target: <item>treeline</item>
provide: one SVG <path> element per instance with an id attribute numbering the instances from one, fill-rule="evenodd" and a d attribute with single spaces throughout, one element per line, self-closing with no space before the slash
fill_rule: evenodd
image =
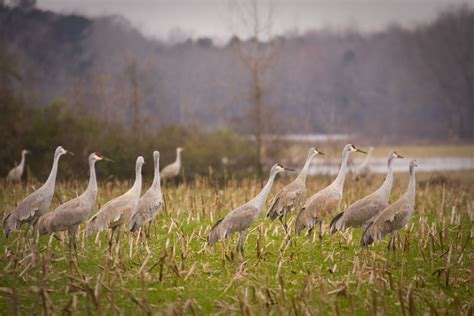
<path id="1" fill-rule="evenodd" d="M 45 107 L 27 107 L 22 99 L 13 95 L 4 89 L 0 89 L 0 133 L 1 137 L 0 164 L 0 177 L 4 177 L 20 158 L 21 149 L 27 148 L 33 153 L 27 157 L 27 166 L 35 178 L 45 179 L 50 171 L 54 149 L 59 145 L 75 153 L 75 157 L 67 156 L 61 159 L 59 177 L 63 179 L 79 179 L 88 177 L 87 157 L 92 152 L 98 151 L 113 159 L 116 163 L 103 163 L 97 168 L 98 176 L 104 178 L 133 179 L 136 156 L 143 155 L 146 162 L 143 173 L 145 177 L 153 177 L 152 150 L 159 150 L 161 155 L 161 167 L 175 160 L 177 146 L 184 147 L 183 160 L 184 176 L 191 178 L 198 175 L 205 176 L 212 172 L 214 177 L 223 177 L 224 173 L 238 177 L 248 175 L 255 164 L 255 155 L 249 141 L 242 139 L 227 131 L 219 131 L 207 132 L 195 127 L 186 127 L 170 126 L 158 129 L 152 133 L 136 135 L 119 124 L 105 124 L 100 120 L 91 116 L 77 116 L 66 102 L 57 102 Z"/>
<path id="2" fill-rule="evenodd" d="M 268 43 L 242 41 L 235 37 L 224 46 L 216 46 L 210 38 L 178 41 L 172 44 L 146 38 L 120 17 L 87 18 L 75 15 L 65 15 L 37 10 L 23 10 L 16 8 L 0 8 L 0 58 L 2 82 L 27 98 L 35 98 L 33 104 L 49 104 L 60 98 L 66 99 L 75 113 L 96 116 L 105 124 L 119 124 L 136 130 L 140 128 L 154 132 L 166 126 L 196 126 L 208 131 L 224 128 L 243 134 L 255 134 L 255 122 L 261 122 L 262 133 L 298 132 L 349 133 L 383 138 L 424 139 L 474 139 L 474 93 L 474 11 L 470 5 L 450 8 L 432 22 L 409 30 L 394 26 L 382 32 L 366 35 L 351 31 L 337 33 L 325 30 L 274 38 Z M 254 121 L 254 78 L 238 52 L 252 45 L 273 51 L 267 70 L 259 78 L 259 92 L 262 96 L 260 118 Z"/>

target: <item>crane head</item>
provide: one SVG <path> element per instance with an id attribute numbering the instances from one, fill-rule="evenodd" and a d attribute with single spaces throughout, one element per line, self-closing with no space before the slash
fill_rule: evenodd
<path id="1" fill-rule="evenodd" d="M 367 152 L 363 150 L 358 148 L 354 145 L 353 144 L 349 144 L 347 145 L 346 145 L 345 149 L 347 148 L 352 152 L 358 152 L 362 153 L 367 154 Z"/>
<path id="2" fill-rule="evenodd" d="M 153 152 L 153 156 L 155 160 L 158 160 L 160 158 L 160 154 L 158 150 L 157 152 L 156 150 Z"/>
<path id="3" fill-rule="evenodd" d="M 144 158 L 142 156 L 139 156 L 138 158 L 137 156 L 136 165 L 141 165 L 145 164 Z"/>
<path id="4" fill-rule="evenodd" d="M 97 160 L 95 161 L 99 161 L 101 160 L 114 162 L 113 160 L 107 157 L 106 157 L 99 152 L 95 152 L 91 154 L 90 158 Z"/>
<path id="5" fill-rule="evenodd" d="M 60 156 L 65 154 L 69 154 L 74 156 L 74 153 L 71 152 L 65 149 L 61 146 L 58 146 L 55 152 L 55 156 L 58 155 Z"/>
<path id="6" fill-rule="evenodd" d="M 284 166 L 284 165 L 280 163 L 276 163 L 272 168 L 272 172 L 274 169 L 276 172 L 289 171 L 295 171 L 294 169 L 288 168 Z"/>
<path id="7" fill-rule="evenodd" d="M 313 155 L 326 155 L 321 151 L 319 151 L 316 147 L 312 147 L 310 150 L 310 154 Z"/>
<path id="8" fill-rule="evenodd" d="M 23 151 L 22 149 L 22 154 L 29 154 L 32 152 L 26 149 L 24 149 Z"/>
<path id="9" fill-rule="evenodd" d="M 396 158 L 405 158 L 399 154 L 395 151 L 391 154 Z"/>
<path id="10" fill-rule="evenodd" d="M 177 152 L 182 152 L 183 150 L 183 148 L 181 147 L 177 147 L 176 151 L 177 149 Z"/>

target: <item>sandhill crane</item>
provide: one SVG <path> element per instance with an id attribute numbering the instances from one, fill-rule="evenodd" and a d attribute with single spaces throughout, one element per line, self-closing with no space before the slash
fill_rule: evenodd
<path id="1" fill-rule="evenodd" d="M 318 192 L 308 199 L 301 210 L 296 219 L 295 231 L 298 235 L 304 228 L 308 228 L 311 233 L 316 223 L 319 223 L 320 230 L 319 235 L 320 240 L 322 240 L 322 225 L 325 218 L 339 208 L 343 193 L 343 189 L 347 170 L 347 163 L 350 152 L 356 152 L 367 153 L 351 144 L 347 144 L 343 149 L 341 166 L 338 174 L 334 181 L 326 188 Z"/>
<path id="2" fill-rule="evenodd" d="M 114 233 L 119 227 L 116 238 L 118 242 L 120 234 L 120 226 L 127 222 L 137 206 L 140 197 L 142 184 L 142 177 L 141 172 L 144 161 L 143 157 L 139 156 L 136 161 L 136 177 L 133 186 L 124 194 L 106 203 L 89 221 L 86 228 L 86 236 L 90 236 L 93 232 L 100 232 L 109 228 L 112 230 L 109 242 L 109 247 L 111 247 Z"/>
<path id="3" fill-rule="evenodd" d="M 158 151 L 153 151 L 154 165 L 154 178 L 151 186 L 148 190 L 140 199 L 137 207 L 135 212 L 132 216 L 130 220 L 129 228 L 132 232 L 142 227 L 148 223 L 148 227 L 147 238 L 149 239 L 150 232 L 151 226 L 153 220 L 160 210 L 163 204 L 163 198 L 161 190 L 160 179 L 159 163 L 160 155 Z"/>
<path id="4" fill-rule="evenodd" d="M 317 154 L 323 155 L 325 154 L 312 147 L 309 152 L 304 166 L 295 180 L 283 188 L 274 198 L 267 214 L 267 216 L 272 220 L 279 218 L 284 227 L 285 231 L 287 231 L 286 215 L 295 208 L 300 206 L 304 199 L 306 192 L 306 177 L 312 160 Z M 286 218 L 283 222 L 282 218 Z"/>
<path id="5" fill-rule="evenodd" d="M 354 167 L 353 172 L 353 178 L 354 180 L 358 180 L 369 175 L 371 171 L 370 165 L 370 161 L 374 147 L 369 147 L 367 152 L 369 153 L 367 155 L 363 162 L 359 165 Z"/>
<path id="6" fill-rule="evenodd" d="M 25 163 L 26 155 L 31 153 L 28 150 L 24 149 L 21 154 L 21 160 L 19 164 L 17 166 L 10 170 L 7 177 L 7 181 L 12 182 L 20 182 L 25 169 Z"/>
<path id="7" fill-rule="evenodd" d="M 180 147 L 179 146 L 176 150 L 176 160 L 172 163 L 164 167 L 161 171 L 161 172 L 160 176 L 164 183 L 169 179 L 173 178 L 179 175 L 181 168 L 182 163 L 181 158 L 181 152 L 184 150 Z"/>
<path id="8" fill-rule="evenodd" d="M 330 225 L 330 232 L 332 234 L 340 230 L 343 231 L 349 227 L 358 227 L 366 225 L 370 220 L 389 205 L 389 199 L 393 182 L 393 172 L 392 165 L 395 158 L 404 158 L 394 151 L 393 151 L 389 153 L 388 160 L 388 168 L 387 175 L 383 183 L 376 191 L 365 197 L 357 201 L 348 207 L 347 210 L 337 215 L 332 221 Z"/>
<path id="9" fill-rule="evenodd" d="M 286 170 L 290 172 L 294 170 L 287 168 L 280 164 L 274 164 L 270 172 L 270 176 L 266 184 L 257 196 L 248 202 L 233 210 L 224 217 L 216 222 L 211 229 L 208 239 L 208 244 L 212 245 L 219 240 L 226 238 L 235 232 L 239 232 L 240 234 L 239 241 L 237 247 L 237 252 L 241 252 L 243 255 L 243 245 L 245 238 L 246 231 L 259 217 L 264 207 L 268 195 L 271 190 L 274 180 L 277 174 Z"/>
<path id="10" fill-rule="evenodd" d="M 95 168 L 96 161 L 105 160 L 111 160 L 105 157 L 99 152 L 96 152 L 89 155 L 88 161 L 90 174 L 88 186 L 83 194 L 59 206 L 55 210 L 44 215 L 39 220 L 39 231 L 40 235 L 48 234 L 61 231 L 68 231 L 71 237 L 71 242 L 76 251 L 76 244 L 75 239 L 77 230 L 79 225 L 87 220 L 90 213 L 93 209 L 96 203 L 98 191 Z"/>
<path id="11" fill-rule="evenodd" d="M 66 153 L 73 154 L 60 146 L 55 150 L 52 168 L 46 182 L 37 190 L 20 202 L 14 211 L 13 211 L 5 218 L 3 226 L 3 231 L 6 238 L 12 230 L 18 230 L 24 222 L 28 224 L 28 226 L 35 225 L 39 217 L 47 212 L 51 204 L 55 189 L 55 185 L 59 158 Z"/>
<path id="12" fill-rule="evenodd" d="M 395 241 L 399 230 L 407 224 L 414 210 L 416 194 L 416 190 L 415 167 L 417 167 L 416 160 L 411 160 L 409 167 L 409 171 L 410 177 L 406 192 L 396 201 L 382 211 L 375 218 L 367 227 L 364 232 L 361 239 L 361 247 L 367 246 L 378 240 L 383 239 L 387 234 L 391 233 L 391 238 L 388 247 L 388 255 L 390 252 L 390 248 L 393 248 L 394 255 L 396 255 Z"/>

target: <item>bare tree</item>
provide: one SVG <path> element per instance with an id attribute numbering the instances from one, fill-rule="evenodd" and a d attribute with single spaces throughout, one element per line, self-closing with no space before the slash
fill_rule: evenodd
<path id="1" fill-rule="evenodd" d="M 257 156 L 256 168 L 258 175 L 262 175 L 263 155 L 263 135 L 265 132 L 269 117 L 265 104 L 264 97 L 268 86 L 265 80 L 265 76 L 269 68 L 275 60 L 276 51 L 272 43 L 273 5 L 271 1 L 246 0 L 233 2 L 233 11 L 236 14 L 244 33 L 248 34 L 249 40 L 245 41 L 235 41 L 236 46 L 240 58 L 248 69 L 250 73 L 251 86 L 249 99 L 251 106 L 248 117 L 251 123 L 252 133 L 255 138 L 255 149 Z"/>

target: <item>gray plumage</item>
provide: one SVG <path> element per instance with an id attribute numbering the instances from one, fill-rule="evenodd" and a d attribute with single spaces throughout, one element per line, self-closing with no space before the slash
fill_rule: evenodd
<path id="1" fill-rule="evenodd" d="M 169 179 L 173 178 L 179 175 L 181 168 L 182 163 L 181 158 L 181 153 L 183 149 L 179 146 L 176 150 L 176 155 L 177 153 L 176 159 L 174 162 L 166 166 L 161 170 L 161 174 L 160 175 L 162 180 L 165 182 Z"/>
<path id="2" fill-rule="evenodd" d="M 160 155 L 158 151 L 153 151 L 154 163 L 154 178 L 152 184 L 148 190 L 140 199 L 138 203 L 136 210 L 130 219 L 129 230 L 134 232 L 148 223 L 151 223 L 160 210 L 163 204 L 163 198 L 161 190 L 160 182 L 160 178 L 159 163 Z"/>
<path id="3" fill-rule="evenodd" d="M 53 198 L 58 167 L 58 162 L 60 157 L 69 152 L 60 146 L 58 146 L 54 154 L 53 165 L 47 180 L 42 186 L 19 203 L 15 210 L 10 213 L 5 219 L 3 225 L 3 231 L 6 238 L 11 231 L 20 229 L 21 225 L 24 223 L 35 225 L 39 217 L 46 213 L 50 206 Z"/>
<path id="4" fill-rule="evenodd" d="M 273 199 L 267 215 L 271 220 L 275 220 L 277 218 L 281 218 L 285 216 L 291 211 L 295 208 L 300 206 L 304 200 L 306 192 L 306 179 L 309 167 L 313 158 L 319 154 L 324 154 L 319 152 L 316 148 L 311 148 L 309 152 L 304 166 L 295 180 L 286 186 L 279 192 L 276 195 Z"/>
<path id="5" fill-rule="evenodd" d="M 84 192 L 79 196 L 61 205 L 55 210 L 44 215 L 39 220 L 39 229 L 40 235 L 49 234 L 54 232 L 65 231 L 67 230 L 75 235 L 75 233 L 79 225 L 87 220 L 96 203 L 98 191 L 95 168 L 95 162 L 104 159 L 100 153 L 91 153 L 88 160 L 90 175 L 88 186 Z"/>
<path id="6" fill-rule="evenodd" d="M 342 213 L 341 213 L 334 218 L 330 225 L 330 229 L 331 235 L 337 231 L 343 231 L 349 227 L 358 227 L 366 225 L 370 220 L 389 205 L 389 199 L 393 182 L 393 172 L 392 165 L 395 158 L 404 158 L 394 151 L 389 153 L 388 160 L 388 168 L 387 175 L 383 183 L 376 191 L 352 204 Z"/>
<path id="7" fill-rule="evenodd" d="M 366 228 L 361 239 L 361 246 L 366 246 L 371 244 L 375 241 L 382 239 L 388 234 L 393 234 L 389 246 L 389 248 L 391 243 L 394 247 L 395 246 L 393 242 L 396 237 L 398 231 L 406 225 L 411 217 L 415 206 L 416 190 L 415 167 L 417 166 L 415 161 L 411 161 L 409 168 L 410 177 L 407 189 L 406 191 L 397 201 L 390 205 L 377 215 L 373 221 Z"/>
<path id="8" fill-rule="evenodd" d="M 311 231 L 315 225 L 319 223 L 320 229 L 320 239 L 321 237 L 322 223 L 325 218 L 330 215 L 339 208 L 343 193 L 343 189 L 347 170 L 347 162 L 350 153 L 357 151 L 365 153 L 365 152 L 357 148 L 351 144 L 347 144 L 344 148 L 342 154 L 342 160 L 339 172 L 336 178 L 329 186 L 315 194 L 306 201 L 296 219 L 295 228 L 296 233 L 299 234 L 303 229 L 307 228 Z"/>
<path id="9" fill-rule="evenodd" d="M 106 203 L 89 221 L 86 228 L 86 236 L 90 236 L 93 232 L 99 232 L 109 228 L 113 229 L 113 230 L 127 222 L 137 206 L 141 191 L 142 181 L 141 170 L 144 163 L 143 157 L 139 156 L 136 161 L 136 177 L 133 186 L 124 194 Z"/>
<path id="10" fill-rule="evenodd" d="M 237 247 L 238 251 L 243 252 L 243 244 L 245 237 L 246 230 L 258 219 L 264 207 L 265 202 L 273 184 L 275 178 L 277 174 L 285 170 L 283 166 L 279 164 L 275 164 L 270 171 L 270 176 L 266 184 L 258 195 L 248 202 L 241 206 L 240 206 L 233 210 L 222 219 L 216 222 L 209 233 L 208 244 L 211 245 L 220 240 L 228 237 L 235 232 L 239 232 L 240 234 L 239 242 Z"/>
<path id="11" fill-rule="evenodd" d="M 368 153 L 366 157 L 363 162 L 359 165 L 353 168 L 353 179 L 357 180 L 361 178 L 367 177 L 370 173 L 371 172 L 370 161 L 372 153 L 374 149 L 374 147 L 369 147 L 368 149 Z"/>
<path id="12" fill-rule="evenodd" d="M 12 182 L 20 182 L 25 169 L 25 165 L 26 155 L 31 153 L 27 150 L 25 148 L 23 151 L 22 149 L 21 159 L 20 163 L 17 166 L 10 170 L 7 177 L 7 181 Z"/>

